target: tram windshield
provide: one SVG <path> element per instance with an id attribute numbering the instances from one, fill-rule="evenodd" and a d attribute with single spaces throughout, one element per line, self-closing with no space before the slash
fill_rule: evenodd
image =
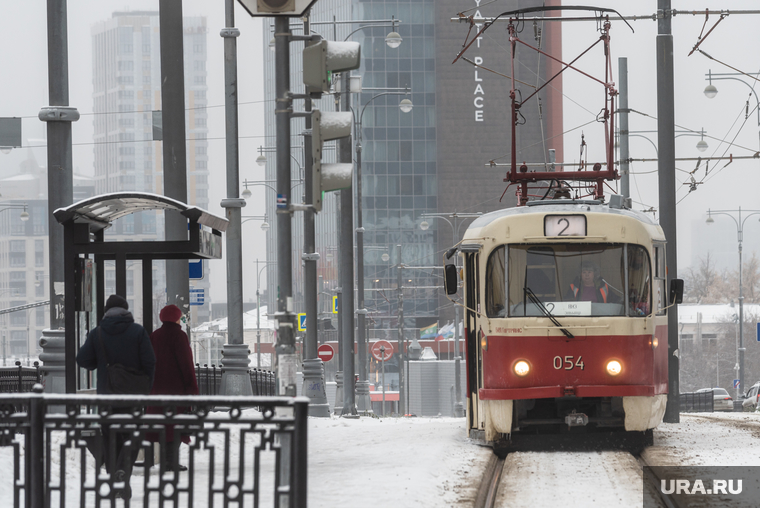
<path id="1" fill-rule="evenodd" d="M 491 253 L 487 264 L 486 283 L 486 313 L 491 317 L 543 316 L 541 304 L 554 316 L 627 316 L 636 317 L 649 315 L 651 307 L 651 275 L 649 257 L 645 248 L 639 245 L 627 244 L 551 244 L 535 245 L 511 245 L 501 246 Z M 532 292 L 537 297 L 538 303 L 527 296 Z"/>

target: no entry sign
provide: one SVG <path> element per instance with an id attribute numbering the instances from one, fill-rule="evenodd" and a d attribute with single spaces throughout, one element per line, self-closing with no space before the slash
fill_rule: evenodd
<path id="1" fill-rule="evenodd" d="M 334 350 L 329 344 L 323 344 L 318 347 L 318 357 L 324 362 L 330 361 L 334 355 Z"/>
<path id="2" fill-rule="evenodd" d="M 387 361 L 392 357 L 393 353 L 393 348 L 390 342 L 383 340 L 379 340 L 372 345 L 371 352 L 373 357 L 378 361 Z M 384 350 L 381 355 L 381 347 L 384 347 Z"/>

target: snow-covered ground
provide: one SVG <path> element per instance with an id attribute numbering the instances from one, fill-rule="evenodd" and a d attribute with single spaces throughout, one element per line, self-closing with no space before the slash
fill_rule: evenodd
<path id="1" fill-rule="evenodd" d="M 309 418 L 309 506 L 329 508 L 350 507 L 417 507 L 470 506 L 491 451 L 470 442 L 465 435 L 463 419 L 443 418 L 380 419 L 366 418 L 352 420 L 332 417 L 328 419 Z M 529 470 L 524 478 L 534 476 L 532 493 L 521 506 L 539 507 L 560 505 L 564 508 L 598 506 L 641 506 L 641 472 L 631 473 L 635 460 L 610 452 L 559 452 L 550 455 L 554 467 Z M 662 424 L 655 432 L 654 446 L 647 450 L 647 461 L 655 465 L 760 466 L 760 413 L 682 414 L 680 424 Z M 528 461 L 529 453 L 514 455 L 515 466 L 511 472 L 520 471 L 520 461 Z M 604 475 L 590 474 L 590 466 L 601 464 Z"/>
<path id="2" fill-rule="evenodd" d="M 328 418 L 309 418 L 309 448 L 308 503 L 311 508 L 370 507 L 412 507 L 471 506 L 491 450 L 472 443 L 465 435 L 464 419 L 442 418 L 371 418 L 349 419 L 332 416 Z M 521 496 L 522 506 L 540 507 L 561 504 L 562 508 L 598 506 L 641 506 L 641 472 L 631 471 L 635 463 L 632 458 L 609 452 L 560 452 L 554 453 L 515 453 L 505 469 L 505 475 L 521 475 L 519 492 L 530 492 Z M 760 413 L 697 414 L 682 414 L 680 424 L 662 424 L 655 432 L 655 444 L 644 453 L 651 465 L 760 466 Z M 12 491 L 13 461 L 10 446 L 0 449 L 0 494 L 5 500 Z M 181 463 L 186 463 L 186 447 L 182 447 Z M 133 484 L 143 481 L 142 475 L 135 473 Z M 74 481 L 74 471 L 68 471 L 67 478 Z M 505 487 L 505 494 L 515 490 L 511 487 Z M 593 468 L 599 468 L 600 474 L 593 474 Z M 139 495 L 140 487 L 136 486 L 135 494 Z"/>

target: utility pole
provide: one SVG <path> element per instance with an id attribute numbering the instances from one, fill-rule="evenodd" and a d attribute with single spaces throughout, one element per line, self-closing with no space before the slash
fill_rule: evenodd
<path id="1" fill-rule="evenodd" d="M 49 106 L 41 108 L 38 118 L 47 123 L 48 210 L 49 240 L 49 261 L 50 327 L 42 333 L 40 344 L 47 351 L 42 355 L 46 392 L 50 392 L 60 383 L 54 383 L 51 378 L 59 375 L 63 370 L 66 393 L 76 393 L 77 375 L 75 360 L 77 347 L 73 332 L 67 341 L 64 330 L 65 325 L 64 310 L 64 259 L 62 255 L 64 244 L 64 229 L 52 215 L 55 210 L 73 204 L 72 122 L 77 121 L 80 115 L 77 109 L 69 106 L 67 28 L 67 0 L 47 0 L 48 68 Z"/>
<path id="2" fill-rule="evenodd" d="M 619 119 L 620 123 L 619 132 L 619 147 L 621 175 L 621 192 L 624 198 L 626 206 L 629 206 L 630 195 L 629 180 L 630 169 L 629 156 L 629 125 L 628 86 L 627 57 L 621 57 L 618 59 L 619 71 Z"/>
<path id="3" fill-rule="evenodd" d="M 295 316 L 293 312 L 292 283 L 292 228 L 290 211 L 286 208 L 292 203 L 290 165 L 290 139 L 291 131 L 290 122 L 292 101 L 290 97 L 290 67 L 289 48 L 290 36 L 289 17 L 275 17 L 275 90 L 276 96 L 275 115 L 276 119 L 277 205 L 277 251 L 280 257 L 277 264 L 278 280 L 277 311 L 276 316 L 279 324 L 276 349 L 279 395 L 296 396 L 296 379 L 297 361 L 295 353 Z"/>
<path id="4" fill-rule="evenodd" d="M 353 188 L 340 190 L 341 223 L 339 244 L 340 264 L 340 282 L 342 290 L 341 303 L 342 333 L 341 358 L 343 370 L 343 402 L 342 415 L 356 415 L 355 394 L 354 315 L 354 275 L 353 264 L 354 260 L 353 223 Z M 350 163 L 352 159 L 351 139 L 339 139 L 339 160 L 343 163 Z M 350 111 L 350 93 L 341 93 L 341 111 Z M 341 74 L 342 90 L 348 90 L 349 73 L 345 72 Z"/>
<path id="5" fill-rule="evenodd" d="M 175 0 L 159 0 L 160 45 L 161 67 L 161 91 L 163 143 L 163 195 L 184 203 L 187 202 L 186 146 L 184 68 L 183 40 L 184 36 L 182 3 Z M 167 303 L 174 303 L 185 313 L 189 313 L 189 275 L 188 260 L 166 260 L 166 269 Z M 165 236 L 167 241 L 186 241 L 188 237 L 188 220 L 175 210 L 166 210 L 165 215 Z"/>
<path id="6" fill-rule="evenodd" d="M 673 43 L 671 25 L 672 12 L 670 0 L 658 0 L 658 34 L 656 43 L 657 61 L 657 106 L 658 128 L 658 170 L 660 223 L 667 241 L 666 255 L 668 286 L 673 279 L 677 278 L 677 242 L 676 209 L 674 100 Z M 668 423 L 676 423 L 680 421 L 679 404 L 679 359 L 677 354 L 678 346 L 678 307 L 674 306 L 667 310 L 668 322 L 668 366 L 669 388 L 664 421 Z"/>
<path id="7" fill-rule="evenodd" d="M 221 395 L 253 395 L 248 369 L 249 365 L 248 348 L 244 343 L 242 265 L 241 210 L 247 204 L 239 195 L 239 173 L 237 55 L 236 38 L 240 35 L 240 31 L 234 27 L 234 0 L 225 0 L 225 19 L 226 27 L 221 30 L 220 35 L 224 40 L 225 72 L 226 163 L 227 197 L 220 203 L 225 210 L 229 225 L 226 235 L 228 335 L 222 351 L 224 369 L 222 370 Z"/>
<path id="8" fill-rule="evenodd" d="M 397 245 L 397 258 L 398 256 L 397 273 L 398 303 L 398 334 L 397 343 L 399 371 L 399 411 L 400 415 L 406 415 L 406 400 L 404 392 L 404 387 L 405 383 L 404 376 L 404 318 L 403 307 L 404 303 L 403 286 L 403 270 L 404 266 L 402 260 L 402 244 Z"/>
<path id="9" fill-rule="evenodd" d="M 307 206 L 304 211 L 304 235 L 302 259 L 304 263 L 304 302 L 306 317 L 306 336 L 303 342 L 303 381 L 302 394 L 310 398 L 308 416 L 329 417 L 329 405 L 326 395 L 324 365 L 317 353 L 318 343 L 318 311 L 317 262 L 320 256 L 316 251 L 315 218 L 316 214 L 313 208 Z M 305 121 L 304 144 L 304 193 L 306 205 L 313 204 L 313 187 L 315 183 L 313 178 L 312 127 L 312 103 L 309 86 L 306 86 L 304 102 Z M 310 23 L 308 13 L 303 19 L 304 34 L 310 34 Z M 305 41 L 307 47 L 313 43 Z"/>

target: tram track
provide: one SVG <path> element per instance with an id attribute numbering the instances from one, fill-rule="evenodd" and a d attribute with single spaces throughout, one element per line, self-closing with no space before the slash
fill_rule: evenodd
<path id="1" fill-rule="evenodd" d="M 474 508 L 494 508 L 504 466 L 506 458 L 500 458 L 494 453 L 490 458 L 486 466 L 485 472 L 475 499 Z"/>
<path id="2" fill-rule="evenodd" d="M 608 470 L 612 478 L 622 481 L 629 480 L 634 477 L 643 484 L 643 488 L 655 505 L 667 508 L 678 508 L 682 506 L 674 496 L 663 493 L 661 489 L 655 487 L 663 480 L 658 476 L 658 469 L 649 469 L 656 481 L 644 484 L 643 480 L 645 467 L 651 466 L 644 455 L 621 452 L 619 454 L 599 456 L 602 461 L 606 458 L 608 462 L 600 465 L 600 470 Z M 499 488 L 511 479 L 504 477 L 506 464 L 511 460 L 521 465 L 525 462 L 532 462 L 540 465 L 544 462 L 551 462 L 562 456 L 568 457 L 564 452 L 551 452 L 552 458 L 543 459 L 540 454 L 534 454 L 530 452 L 518 452 L 502 458 L 494 454 L 490 457 L 475 498 L 474 508 L 497 508 L 499 499 L 504 502 L 504 495 L 499 493 Z M 642 498 L 642 490 L 638 494 L 621 502 L 620 506 L 641 506 Z M 525 490 L 520 492 L 522 499 L 530 505 L 531 493 L 536 492 L 529 486 L 525 486 Z M 515 464 L 511 464 L 505 471 L 516 471 Z M 551 478 L 542 478 L 542 482 L 551 482 Z"/>

